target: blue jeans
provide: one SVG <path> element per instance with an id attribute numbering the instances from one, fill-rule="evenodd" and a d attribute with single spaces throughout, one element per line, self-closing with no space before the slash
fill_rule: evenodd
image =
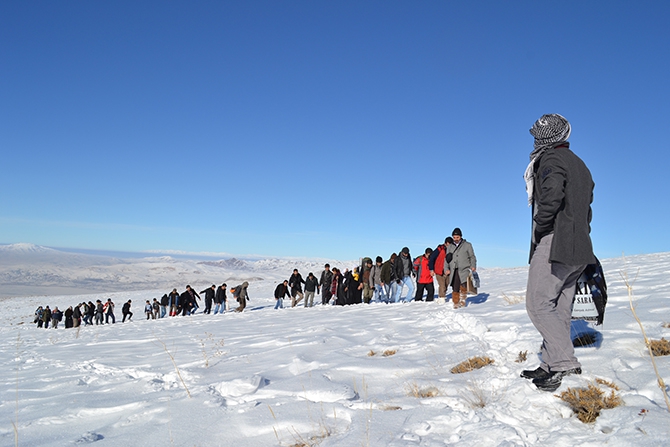
<path id="1" fill-rule="evenodd" d="M 389 284 L 384 285 L 385 288 L 387 300 L 389 303 L 394 301 L 397 287 L 395 280 L 394 280 Z"/>
<path id="2" fill-rule="evenodd" d="M 217 314 L 221 308 L 221 304 L 220 303 L 216 303 L 214 309 L 213 314 Z M 221 312 L 222 313 L 224 313 L 222 309 Z"/>
<path id="3" fill-rule="evenodd" d="M 407 286 L 408 290 L 408 294 L 403 301 L 410 302 L 414 297 L 414 287 L 413 282 L 411 276 L 407 276 L 402 279 L 401 284 L 396 284 L 397 288 L 394 301 L 397 303 L 401 300 L 401 296 L 403 285 Z"/>
<path id="4" fill-rule="evenodd" d="M 160 318 L 164 318 L 167 312 L 167 310 L 166 306 L 161 306 L 160 309 Z"/>
<path id="5" fill-rule="evenodd" d="M 283 308 L 283 299 L 279 298 L 281 299 L 276 299 L 276 306 L 275 304 L 274 309 L 278 309 Z"/>
<path id="6" fill-rule="evenodd" d="M 373 301 L 380 302 L 388 302 L 387 296 L 382 285 L 378 284 L 375 284 L 374 288 Z"/>

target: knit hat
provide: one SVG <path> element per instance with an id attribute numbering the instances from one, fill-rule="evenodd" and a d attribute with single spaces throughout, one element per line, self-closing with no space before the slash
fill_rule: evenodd
<path id="1" fill-rule="evenodd" d="M 409 255 L 409 249 L 408 247 L 404 247 L 401 252 L 407 255 Z"/>
<path id="2" fill-rule="evenodd" d="M 461 236 L 462 238 L 462 233 L 460 227 L 459 229 L 458 227 L 454 229 L 452 233 L 452 236 Z"/>
<path id="3" fill-rule="evenodd" d="M 556 143 L 565 141 L 569 138 L 571 131 L 571 127 L 568 121 L 564 117 L 559 114 L 546 114 L 536 121 L 529 131 L 535 138 L 534 147 L 537 149 L 543 147 L 550 146 Z"/>

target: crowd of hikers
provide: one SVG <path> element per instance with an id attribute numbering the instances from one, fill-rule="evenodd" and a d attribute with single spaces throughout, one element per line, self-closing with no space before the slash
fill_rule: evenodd
<path id="1" fill-rule="evenodd" d="M 394 253 L 385 261 L 378 255 L 374 261 L 368 257 L 363 258 L 360 266 L 343 271 L 326 263 L 318 280 L 311 271 L 305 280 L 296 268 L 290 278 L 277 285 L 274 294 L 276 302 L 275 309 L 283 308 L 283 298 L 290 298 L 292 308 L 304 300 L 304 307 L 313 307 L 315 294 L 321 294 L 321 304 L 343 305 L 376 302 L 392 303 L 416 301 L 433 301 L 435 297 L 435 280 L 438 284 L 438 301 L 445 303 L 448 287 L 452 286 L 452 303 L 456 309 L 465 306 L 467 293 L 476 293 L 476 289 L 479 285 L 479 278 L 476 269 L 476 258 L 471 244 L 462 238 L 462 231 L 455 227 L 451 237 L 447 237 L 444 242 L 434 249 L 426 248 L 423 254 L 413 259 L 407 246 L 398 253 Z M 406 294 L 402 293 L 406 287 Z"/>
<path id="2" fill-rule="evenodd" d="M 274 292 L 275 309 L 283 308 L 283 298 L 290 298 L 292 308 L 304 300 L 304 307 L 314 307 L 315 296 L 320 293 L 322 305 L 344 305 L 375 302 L 394 303 L 415 301 L 433 301 L 435 297 L 434 281 L 438 283 L 437 300 L 442 303 L 446 302 L 447 288 L 452 287 L 452 302 L 455 309 L 465 306 L 468 292 L 475 293 L 480 281 L 476 272 L 476 259 L 472 245 L 463 238 L 460 228 L 454 228 L 452 235 L 434 249 L 427 247 L 421 256 L 413 259 L 407 246 L 398 253 L 394 253 L 385 261 L 378 255 L 374 261 L 368 257 L 362 258 L 361 265 L 344 271 L 326 264 L 318 279 L 311 271 L 305 280 L 296 268 L 288 279 L 278 284 Z M 204 314 L 222 314 L 227 311 L 243 312 L 249 299 L 248 290 L 249 283 L 245 282 L 228 290 L 237 303 L 237 308 L 230 310 L 226 284 L 214 285 L 198 293 L 189 284 L 181 295 L 176 288 L 160 297 L 145 301 L 143 310 L 147 320 L 171 316 L 196 314 L 203 300 L 200 295 L 204 295 Z M 109 297 L 105 303 L 101 300 L 82 302 L 63 311 L 59 309 L 39 306 L 35 312 L 34 322 L 41 328 L 57 328 L 63 319 L 65 328 L 70 328 L 88 325 L 112 324 L 116 322 L 114 302 Z M 133 319 L 132 300 L 127 300 L 122 306 L 122 322 Z M 403 295 L 405 287 L 408 291 Z"/>

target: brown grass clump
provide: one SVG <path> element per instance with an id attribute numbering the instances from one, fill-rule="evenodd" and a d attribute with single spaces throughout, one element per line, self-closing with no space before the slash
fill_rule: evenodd
<path id="1" fill-rule="evenodd" d="M 664 338 L 661 338 L 661 340 L 649 340 L 649 346 L 654 356 L 663 356 L 670 355 L 670 342 Z"/>
<path id="2" fill-rule="evenodd" d="M 412 383 L 407 386 L 409 395 L 418 398 L 430 398 L 438 396 L 440 393 L 436 387 L 430 386 L 422 388 L 416 383 Z"/>
<path id="3" fill-rule="evenodd" d="M 394 355 L 397 353 L 397 350 L 393 349 L 388 349 L 384 351 L 383 351 L 382 355 L 386 357 Z"/>
<path id="4" fill-rule="evenodd" d="M 576 415 L 578 419 L 584 423 L 593 423 L 597 418 L 603 409 L 609 409 L 617 407 L 623 404 L 622 400 L 616 393 L 618 387 L 610 382 L 599 379 L 607 386 L 611 389 L 609 396 L 594 383 L 590 383 L 587 388 L 569 388 L 558 396 L 562 400 L 567 403 Z"/>
<path id="5" fill-rule="evenodd" d="M 528 352 L 527 350 L 525 351 L 520 351 L 515 362 L 518 363 L 522 363 L 526 361 L 527 359 Z"/>
<path id="6" fill-rule="evenodd" d="M 449 371 L 454 374 L 458 374 L 468 372 L 477 369 L 479 369 L 490 364 L 494 363 L 494 360 L 488 357 L 483 357 L 477 356 L 468 359 L 454 367 Z"/>
<path id="7" fill-rule="evenodd" d="M 663 324 L 662 322 L 662 327 L 665 328 L 670 328 L 670 322 L 664 322 Z"/>
<path id="8" fill-rule="evenodd" d="M 598 378 L 596 378 L 596 382 L 601 385 L 608 387 L 614 390 L 619 391 L 620 389 L 617 385 L 610 381 L 604 379 Z"/>
<path id="9" fill-rule="evenodd" d="M 367 355 L 368 356 L 375 356 L 376 354 L 376 352 L 372 350 L 370 350 Z"/>
<path id="10" fill-rule="evenodd" d="M 321 444 L 321 442 L 331 435 L 331 431 L 321 424 L 319 433 L 306 438 L 298 433 L 294 433 L 295 442 L 288 447 L 315 447 Z"/>

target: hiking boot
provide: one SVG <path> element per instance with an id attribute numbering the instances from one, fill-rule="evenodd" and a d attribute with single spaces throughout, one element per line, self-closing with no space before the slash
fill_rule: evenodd
<path id="1" fill-rule="evenodd" d="M 557 371 L 552 373 L 548 373 L 547 372 L 548 376 L 540 378 L 533 379 L 533 383 L 539 390 L 545 391 L 552 392 L 559 388 L 562 382 L 562 377 L 573 374 L 581 374 L 581 368 L 579 367 L 564 371 Z"/>
<path id="2" fill-rule="evenodd" d="M 452 302 L 455 310 L 456 308 L 457 310 L 460 300 L 460 293 L 455 291 L 453 291 L 452 294 Z"/>
<path id="3" fill-rule="evenodd" d="M 539 379 L 548 377 L 552 374 L 540 367 L 539 366 L 537 369 L 533 370 L 523 370 L 520 375 L 520 377 L 528 379 Z"/>

